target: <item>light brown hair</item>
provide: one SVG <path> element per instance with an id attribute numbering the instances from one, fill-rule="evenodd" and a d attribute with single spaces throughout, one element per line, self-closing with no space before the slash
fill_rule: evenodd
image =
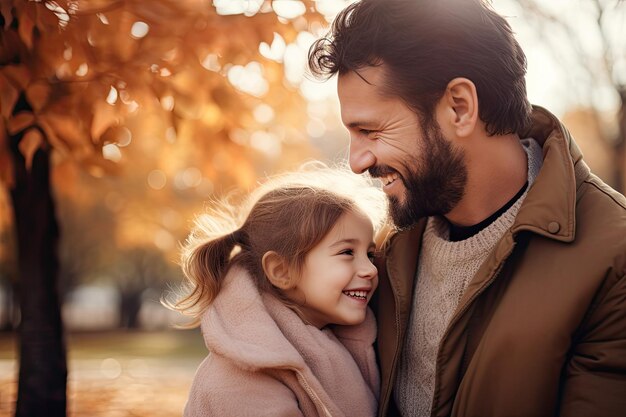
<path id="1" fill-rule="evenodd" d="M 182 249 L 181 263 L 187 282 L 184 292 L 176 302 L 163 302 L 169 307 L 189 315 L 194 319 L 189 327 L 197 326 L 203 311 L 211 304 L 219 292 L 222 280 L 230 268 L 236 264 L 249 272 L 261 292 L 271 292 L 289 306 L 290 300 L 266 278 L 262 264 L 263 255 L 272 250 L 288 262 L 290 268 L 297 277 L 304 267 L 306 256 L 330 231 L 342 215 L 348 212 L 362 212 L 369 216 L 376 230 L 381 227 L 386 217 L 386 204 L 384 194 L 381 190 L 372 186 L 367 179 L 342 170 L 332 170 L 318 165 L 314 170 L 286 174 L 268 181 L 249 197 L 246 203 L 238 207 L 223 202 L 207 213 L 198 217 L 195 226 Z"/>

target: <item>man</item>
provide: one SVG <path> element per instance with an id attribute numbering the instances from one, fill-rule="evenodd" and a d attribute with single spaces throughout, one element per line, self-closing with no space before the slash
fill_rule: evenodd
<path id="1" fill-rule="evenodd" d="M 376 307 L 379 326 L 378 351 L 382 381 L 380 415 L 427 416 L 617 416 L 626 413 L 626 199 L 592 174 L 567 130 L 549 111 L 529 105 L 525 84 L 526 59 L 507 22 L 481 0 L 363 0 L 348 7 L 336 18 L 329 36 L 315 42 L 308 57 L 313 74 L 325 76 L 337 74 L 342 119 L 350 133 L 350 166 L 357 174 L 366 172 L 382 180 L 396 228 L 384 244 L 385 260 L 379 266 L 381 281 Z"/>

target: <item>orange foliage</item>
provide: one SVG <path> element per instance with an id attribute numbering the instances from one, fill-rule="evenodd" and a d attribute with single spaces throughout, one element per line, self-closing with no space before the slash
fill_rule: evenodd
<path id="1" fill-rule="evenodd" d="M 288 43 L 294 41 L 298 33 L 324 20 L 315 10 L 313 0 L 304 1 L 306 13 L 290 20 L 276 15 L 269 0 L 256 2 L 261 6 L 249 16 L 242 13 L 224 16 L 207 0 L 163 0 L 147 2 L 138 0 L 45 1 L 33 2 L 12 0 L 3 2 L 0 11 L 5 22 L 0 46 L 0 183 L 13 184 L 8 135 L 29 131 L 19 151 L 29 160 L 39 146 L 51 146 L 63 155 L 80 163 L 96 176 L 117 171 L 116 159 L 102 155 L 102 146 L 119 144 L 126 134 L 119 126 L 128 126 L 133 137 L 146 137 L 163 145 L 176 140 L 192 142 L 199 155 L 220 155 L 227 167 L 224 171 L 209 162 L 201 164 L 204 177 L 224 179 L 225 171 L 234 185 L 250 186 L 256 178 L 251 159 L 245 156 L 246 140 L 234 139 L 236 131 L 267 131 L 270 127 L 251 118 L 251 111 L 262 102 L 274 109 L 273 126 L 300 126 L 304 120 L 303 100 L 284 79 L 283 65 L 261 56 L 258 45 L 263 42 L 270 44 L 276 33 Z M 231 71 L 234 65 L 243 77 L 260 76 L 249 89 L 237 84 Z M 156 114 L 160 120 L 158 128 L 147 126 L 145 121 Z M 15 111 L 21 97 L 26 100 L 28 111 Z"/>

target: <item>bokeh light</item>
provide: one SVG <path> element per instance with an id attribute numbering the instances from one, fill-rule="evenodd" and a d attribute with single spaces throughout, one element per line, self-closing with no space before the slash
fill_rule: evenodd
<path id="1" fill-rule="evenodd" d="M 149 174 L 147 180 L 148 184 L 152 189 L 156 190 L 160 190 L 164 188 L 167 182 L 167 178 L 164 172 L 160 170 L 152 170 Z"/>
<path id="2" fill-rule="evenodd" d="M 134 23 L 133 24 L 131 28 L 131 36 L 136 39 L 140 39 L 144 37 L 148 34 L 149 30 L 149 26 L 148 24 L 144 22 L 139 21 Z"/>
<path id="3" fill-rule="evenodd" d="M 122 159 L 122 155 L 121 152 L 119 148 L 116 144 L 107 144 L 103 146 L 102 151 L 103 158 L 114 162 L 118 162 Z"/>

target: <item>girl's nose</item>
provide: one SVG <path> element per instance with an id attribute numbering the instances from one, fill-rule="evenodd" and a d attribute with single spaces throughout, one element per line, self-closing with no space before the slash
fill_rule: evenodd
<path id="1" fill-rule="evenodd" d="M 367 257 L 367 260 L 363 261 L 359 272 L 359 276 L 366 279 L 372 279 L 376 277 L 378 272 L 376 267 Z"/>

